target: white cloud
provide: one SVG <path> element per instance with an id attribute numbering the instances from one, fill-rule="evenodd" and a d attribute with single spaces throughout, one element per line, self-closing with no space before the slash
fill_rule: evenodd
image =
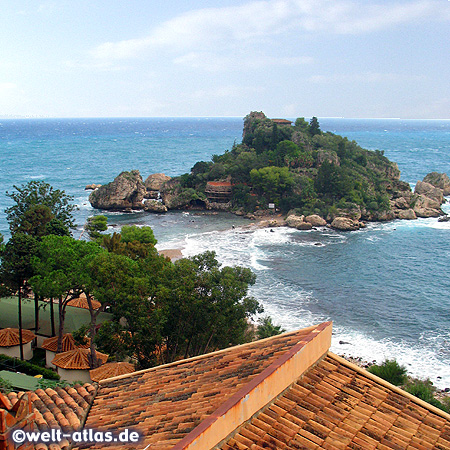
<path id="1" fill-rule="evenodd" d="M 2 95 L 10 93 L 17 90 L 17 86 L 15 83 L 7 82 L 3 82 L 1 83 L 0 84 L 0 95 Z"/>
<path id="2" fill-rule="evenodd" d="M 422 75 L 389 73 L 369 72 L 363 72 L 365 73 L 360 73 L 321 75 L 313 75 L 309 77 L 308 82 L 319 84 L 338 83 L 378 83 L 395 82 L 418 81 L 422 81 L 426 78 Z"/>
<path id="3" fill-rule="evenodd" d="M 434 18 L 440 20 L 444 17 L 449 17 L 450 3 L 434 0 L 403 1 L 394 3 L 383 2 L 375 4 L 371 2 L 360 2 L 349 0 L 268 0 L 264 1 L 253 1 L 237 6 L 199 9 L 178 16 L 159 25 L 149 35 L 139 38 L 101 44 L 91 51 L 91 56 L 102 59 L 115 60 L 138 57 L 148 51 L 162 49 L 176 53 L 202 49 L 230 48 L 235 45 L 251 42 L 266 42 L 289 30 L 299 33 L 310 32 L 321 32 L 341 34 L 355 34 L 371 32 L 395 25 L 422 19 Z"/>

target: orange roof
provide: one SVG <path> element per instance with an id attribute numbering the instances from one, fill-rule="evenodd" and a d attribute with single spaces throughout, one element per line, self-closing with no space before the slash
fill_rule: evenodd
<path id="1" fill-rule="evenodd" d="M 135 368 L 133 364 L 124 362 L 112 362 L 103 365 L 95 369 L 90 370 L 90 376 L 92 381 L 97 382 L 106 379 L 134 372 Z"/>
<path id="2" fill-rule="evenodd" d="M 87 383 L 82 386 L 78 385 L 63 388 L 59 387 L 43 389 L 37 389 L 36 391 L 27 393 L 30 397 L 35 415 L 34 427 L 33 431 L 46 431 L 50 429 L 60 429 L 65 433 L 70 433 L 79 430 L 95 394 L 95 387 L 91 384 Z M 48 447 L 42 443 L 34 445 L 36 450 L 46 450 L 50 448 L 52 450 L 68 449 L 71 442 L 64 438 L 59 444 L 53 443 Z M 12 406 L 16 405 L 25 393 L 23 392 L 12 392 L 6 395 Z"/>
<path id="3" fill-rule="evenodd" d="M 81 348 L 77 348 L 66 352 L 60 353 L 56 355 L 52 362 L 56 366 L 65 369 L 76 369 L 81 370 L 90 369 L 89 357 L 90 353 L 90 349 Z M 96 351 L 97 357 L 104 364 L 107 360 L 109 355 Z"/>
<path id="4" fill-rule="evenodd" d="M 77 344 L 71 333 L 63 334 L 62 344 L 62 348 L 61 352 L 66 352 L 73 349 L 78 348 L 90 348 L 90 340 L 91 339 L 87 338 L 87 344 Z M 58 340 L 58 336 L 55 336 L 44 340 L 42 347 L 43 349 L 51 351 L 56 353 L 57 349 Z"/>
<path id="5" fill-rule="evenodd" d="M 332 354 L 329 355 L 302 376 L 280 397 L 275 399 L 247 423 L 240 427 L 235 435 L 219 446 L 220 450 L 273 448 L 300 449 L 382 449 L 386 450 L 415 449 L 450 449 L 450 417 L 429 405 Z"/>
<path id="6" fill-rule="evenodd" d="M 89 309 L 89 305 L 87 300 L 85 296 L 83 294 L 79 297 L 71 300 L 66 304 L 69 306 L 82 308 L 86 309 Z M 95 299 L 91 299 L 91 302 L 94 309 L 97 309 L 101 307 L 101 303 Z"/>
<path id="7" fill-rule="evenodd" d="M 272 366 L 293 347 L 310 339 L 320 330 L 318 326 L 235 347 L 189 359 L 141 371 L 100 382 L 99 388 L 85 425 L 88 428 L 112 430 L 133 424 L 143 435 L 142 448 L 152 443 L 151 448 L 166 449 L 172 448 L 175 444 L 185 438 L 232 396 L 239 396 L 240 392 L 267 369 Z M 100 445 L 94 448 L 104 448 Z"/>
<path id="8" fill-rule="evenodd" d="M 208 180 L 207 185 L 213 186 L 217 186 L 217 187 L 221 186 L 226 187 L 230 187 L 232 186 L 231 182 L 227 182 L 223 181 L 224 182 L 214 181 L 209 181 Z"/>
<path id="9" fill-rule="evenodd" d="M 0 347 L 10 347 L 20 345 L 19 329 L 15 328 L 5 328 L 0 330 Z M 31 342 L 35 338 L 35 334 L 28 330 L 22 328 L 22 343 L 25 344 Z"/>

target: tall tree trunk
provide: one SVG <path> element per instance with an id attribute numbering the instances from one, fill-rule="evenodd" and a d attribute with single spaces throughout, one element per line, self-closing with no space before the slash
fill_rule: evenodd
<path id="1" fill-rule="evenodd" d="M 54 305 L 53 298 L 54 297 L 50 298 L 50 306 L 51 324 L 51 335 L 52 337 L 56 335 L 55 330 L 55 324 L 54 309 Z"/>
<path id="2" fill-rule="evenodd" d="M 35 333 L 37 333 L 39 329 L 39 294 L 38 296 L 35 292 L 34 296 L 34 300 L 35 316 Z"/>
<path id="3" fill-rule="evenodd" d="M 64 330 L 65 309 L 63 299 L 61 295 L 59 298 L 59 322 L 58 337 L 57 352 L 55 353 L 60 353 L 62 350 L 62 342 Z"/>
<path id="4" fill-rule="evenodd" d="M 24 360 L 23 342 L 22 331 L 22 284 L 19 285 L 18 294 L 18 311 L 19 331 L 19 335 L 20 355 L 20 360 Z"/>

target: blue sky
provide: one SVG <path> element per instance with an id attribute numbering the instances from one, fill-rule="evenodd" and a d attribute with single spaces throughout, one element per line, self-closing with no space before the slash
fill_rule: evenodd
<path id="1" fill-rule="evenodd" d="M 262 110 L 270 117 L 349 117 L 450 118 L 450 0 L 374 1 L 346 0 L 193 0 L 187 1 L 133 0 L 99 1 L 73 0 L 43 1 L 0 0 L 0 117 L 136 117 L 161 116 L 243 116 L 252 110 Z"/>

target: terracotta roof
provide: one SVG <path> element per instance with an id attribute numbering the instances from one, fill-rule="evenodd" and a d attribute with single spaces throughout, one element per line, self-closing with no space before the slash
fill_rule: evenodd
<path id="1" fill-rule="evenodd" d="M 70 300 L 67 304 L 68 306 L 77 307 L 85 309 L 89 309 L 88 301 L 84 295 L 81 295 L 80 297 Z M 101 303 L 95 299 L 91 299 L 91 302 L 94 309 L 97 309 L 101 307 Z"/>
<path id="2" fill-rule="evenodd" d="M 60 429 L 65 433 L 69 433 L 80 429 L 95 394 L 95 387 L 91 384 L 77 385 L 70 387 L 61 388 L 61 387 L 42 389 L 26 393 L 30 396 L 36 419 L 34 429 L 44 431 L 51 429 Z M 23 392 L 18 393 L 12 392 L 7 396 L 12 405 L 16 404 L 24 394 Z M 52 445 L 50 450 L 68 449 L 70 444 L 66 439 L 58 445 Z M 45 450 L 48 448 L 45 444 L 37 444 L 34 449 Z"/>
<path id="3" fill-rule="evenodd" d="M 69 351 L 78 348 L 89 348 L 90 344 L 90 339 L 87 339 L 87 344 L 77 344 L 71 333 L 63 334 L 62 345 L 62 352 Z M 58 339 L 58 335 L 44 340 L 42 347 L 43 349 L 51 351 L 56 353 L 57 349 Z"/>
<path id="4" fill-rule="evenodd" d="M 416 449 L 450 449 L 450 417 L 429 405 L 361 369 L 330 353 L 289 388 L 283 395 L 267 406 L 249 422 L 241 427 L 233 437 L 219 447 L 221 450 L 274 448 L 281 449 L 381 449 L 385 450 Z"/>
<path id="5" fill-rule="evenodd" d="M 19 329 L 15 328 L 5 328 L 0 330 L 0 347 L 10 347 L 20 345 Z M 31 341 L 35 338 L 35 334 L 28 330 L 22 328 L 22 338 L 23 344 L 29 343 Z"/>
<path id="6" fill-rule="evenodd" d="M 285 119 L 272 119 L 271 118 L 272 122 L 274 122 L 281 125 L 291 125 L 292 123 L 293 122 Z"/>
<path id="7" fill-rule="evenodd" d="M 209 181 L 208 183 L 207 181 L 207 186 L 224 187 L 230 187 L 232 186 L 231 182 L 225 182 L 213 181 Z"/>
<path id="8" fill-rule="evenodd" d="M 133 364 L 124 362 L 111 362 L 103 365 L 95 369 L 90 370 L 90 376 L 92 381 L 97 382 L 106 379 L 130 373 L 134 372 L 135 368 Z"/>
<path id="9" fill-rule="evenodd" d="M 65 369 L 76 369 L 81 370 L 90 369 L 89 358 L 90 353 L 90 349 L 76 348 L 76 349 L 61 353 L 57 354 L 56 355 L 52 362 L 55 366 Z M 104 364 L 107 360 L 109 355 L 96 351 L 97 357 Z"/>
<path id="10" fill-rule="evenodd" d="M 140 444 L 143 448 L 151 443 L 151 449 L 169 449 L 186 437 L 200 424 L 208 418 L 227 400 L 235 395 L 240 398 L 242 389 L 250 384 L 265 370 L 271 367 L 292 348 L 315 334 L 320 326 L 318 326 L 235 347 L 162 366 L 100 382 L 99 389 L 86 422 L 86 427 L 107 430 L 119 429 L 130 427 L 140 430 L 144 437 Z M 89 448 L 102 448 L 100 443 Z"/>

